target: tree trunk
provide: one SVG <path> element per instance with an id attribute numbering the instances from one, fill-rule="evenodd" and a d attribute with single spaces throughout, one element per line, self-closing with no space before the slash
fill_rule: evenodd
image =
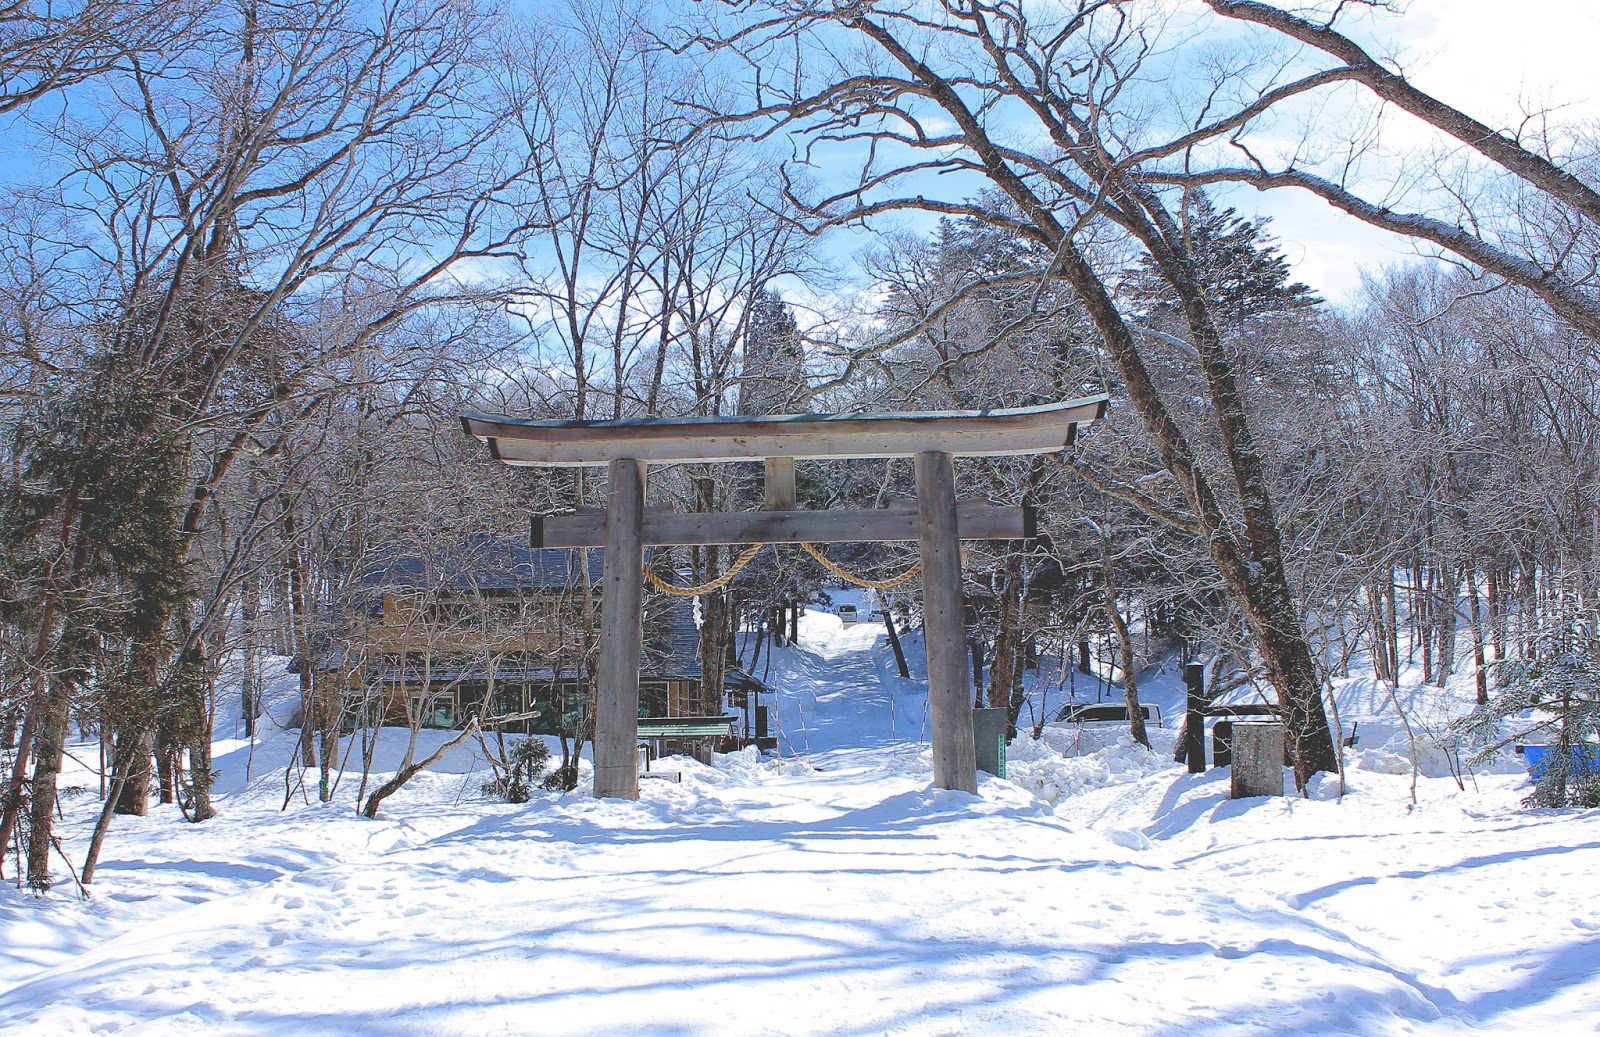
<path id="1" fill-rule="evenodd" d="M 1397 593 L 1395 582 L 1393 566 L 1385 566 L 1385 598 L 1388 665 L 1391 681 L 1398 681 L 1400 664 L 1397 610 Z"/>
<path id="2" fill-rule="evenodd" d="M 73 683 L 58 676 L 51 682 L 48 698 L 42 705 L 42 722 L 33 747 L 34 766 L 29 791 L 29 824 L 27 882 L 30 889 L 42 893 L 50 888 L 50 855 L 59 771 L 66 737 Z"/>
<path id="3" fill-rule="evenodd" d="M 363 809 L 364 816 L 374 820 L 382 802 L 401 788 L 416 774 L 431 766 L 452 750 L 475 735 L 479 729 L 478 717 L 473 717 L 461 732 L 442 745 L 432 754 L 422 761 L 405 765 L 388 781 L 379 786 L 368 799 Z"/>
<path id="4" fill-rule="evenodd" d="M 111 755 L 112 784 L 94 827 L 82 872 L 81 883 L 86 886 L 93 882 L 99 856 L 117 804 L 122 799 L 131 760 L 114 746 Z"/>
<path id="5" fill-rule="evenodd" d="M 156 738 L 155 756 L 158 802 L 162 805 L 171 805 L 176 802 L 176 777 L 178 745 L 164 732 Z"/>
<path id="6" fill-rule="evenodd" d="M 157 745 L 157 720 L 161 712 L 157 698 L 162 690 L 163 659 L 168 650 L 158 641 L 142 643 L 135 642 L 130 650 L 129 682 L 108 704 L 106 719 L 115 733 L 113 757 L 123 765 L 114 808 L 115 813 L 142 817 L 147 815 L 152 775 L 152 758 Z M 148 628 L 158 640 L 167 629 L 169 616 L 151 616 Z"/>
<path id="7" fill-rule="evenodd" d="M 727 591 L 723 588 L 701 595 L 700 638 L 698 653 L 702 674 L 698 712 L 704 716 L 718 715 L 721 711 L 725 680 L 729 622 Z M 707 548 L 706 553 L 706 579 L 715 579 L 718 572 L 717 548 Z"/>
<path id="8" fill-rule="evenodd" d="M 285 500 L 284 535 L 291 545 L 286 557 L 287 568 L 289 613 L 295 653 L 299 661 L 300 716 L 301 720 L 299 746 L 302 766 L 308 768 L 316 766 L 317 759 L 315 734 L 317 713 L 315 679 L 316 660 L 312 656 L 307 596 L 300 547 L 295 541 L 297 528 L 292 509 Z"/>
<path id="9" fill-rule="evenodd" d="M 1487 568 L 1486 579 L 1487 607 L 1487 621 L 1491 642 L 1497 661 L 1505 658 L 1504 626 L 1500 588 L 1499 570 L 1496 564 L 1491 563 Z"/>
<path id="10" fill-rule="evenodd" d="M 1422 651 L 1422 683 L 1434 683 L 1434 627 L 1438 625 L 1435 620 L 1434 593 L 1434 568 L 1430 567 L 1425 579 L 1421 570 L 1414 570 L 1410 580 L 1416 590 L 1411 597 L 1416 615 L 1413 636 L 1414 642 Z"/>
<path id="11" fill-rule="evenodd" d="M 774 648 L 784 647 L 786 639 L 786 612 L 781 601 L 772 607 L 768 616 L 767 627 Z"/>
<path id="12" fill-rule="evenodd" d="M 972 684 L 972 698 L 974 703 L 981 703 L 984 695 L 984 651 L 983 640 L 973 627 L 967 629 L 967 646 Z"/>
<path id="13" fill-rule="evenodd" d="M 212 744 L 215 715 L 215 680 L 204 639 L 196 639 L 182 665 L 184 670 L 180 691 L 182 696 L 182 709 L 190 715 L 185 727 L 184 738 L 175 751 L 180 752 L 187 748 L 189 760 L 189 791 L 192 799 L 188 812 L 189 819 L 196 824 L 210 819 L 217 814 L 211 798 L 212 775 Z"/>
<path id="14" fill-rule="evenodd" d="M 906 658 L 894 618 L 890 600 L 887 596 L 883 596 L 883 615 L 888 638 L 896 663 L 899 674 L 902 678 L 910 678 L 909 670 Z"/>
<path id="15" fill-rule="evenodd" d="M 1476 689 L 1476 701 L 1479 706 L 1488 705 L 1486 663 L 1480 609 L 1475 580 L 1475 572 L 1468 568 L 1465 581 L 1470 607 L 1471 636 L 1474 660 L 1474 674 Z"/>
<path id="16" fill-rule="evenodd" d="M 152 759 L 155 735 L 148 728 L 120 729 L 116 731 L 112 757 L 122 763 L 122 771 L 118 776 L 117 790 L 114 813 L 141 817 L 147 815 L 152 773 Z"/>
<path id="17" fill-rule="evenodd" d="M 23 718 L 10 774 L 5 787 L 5 794 L 0 800 L 3 804 L 3 810 L 0 814 L 0 875 L 3 875 L 6 849 L 11 843 L 24 800 L 23 793 L 27 780 L 27 765 L 34 747 L 44 708 L 44 695 L 38 687 L 38 677 L 33 692 L 25 702 Z"/>
<path id="18" fill-rule="evenodd" d="M 339 715 L 341 703 L 333 688 L 328 686 L 315 687 L 315 698 L 318 704 L 318 730 L 320 734 L 319 771 L 319 801 L 330 802 L 333 798 L 333 785 L 332 770 L 338 755 L 341 719 Z"/>
<path id="19" fill-rule="evenodd" d="M 1390 666 L 1388 650 L 1389 637 L 1387 626 L 1386 602 L 1387 596 L 1380 575 L 1374 572 L 1368 587 L 1368 592 L 1371 610 L 1371 653 L 1375 678 L 1380 681 L 1392 681 L 1394 676 Z"/>
<path id="20" fill-rule="evenodd" d="M 49 692 L 45 677 L 40 669 L 48 655 L 56 630 L 55 616 L 58 598 L 55 587 L 47 585 L 41 606 L 37 637 L 31 661 L 36 670 L 29 683 L 29 691 L 23 700 L 23 714 L 12 761 L 12 768 L 0 799 L 0 875 L 4 874 L 5 850 L 11 843 L 20 814 L 28 765 Z M 69 497 L 63 508 L 63 516 L 59 529 L 59 548 L 65 554 L 76 516 L 76 497 Z"/>
<path id="21" fill-rule="evenodd" d="M 1457 644 L 1457 603 L 1460 591 L 1460 577 L 1458 568 L 1451 566 L 1441 572 L 1439 583 L 1440 589 L 1440 607 L 1438 612 L 1439 644 L 1437 686 L 1443 689 L 1454 670 L 1454 662 Z"/>
<path id="22" fill-rule="evenodd" d="M 1116 601 L 1116 590 L 1110 556 L 1110 545 L 1107 541 L 1103 555 L 1102 567 L 1106 614 L 1120 645 L 1125 694 L 1124 698 L 1130 724 L 1130 733 L 1134 741 L 1148 749 L 1151 747 L 1145 725 L 1137 687 L 1137 665 L 1129 629 Z"/>
<path id="23" fill-rule="evenodd" d="M 1023 701 L 1021 676 L 1023 599 L 1022 559 L 1019 551 L 1013 550 L 1006 557 L 1003 580 L 998 595 L 999 612 L 995 639 L 994 658 L 991 668 L 988 701 L 989 707 L 1007 709 L 1007 740 L 1015 738 L 1017 717 Z"/>
<path id="24" fill-rule="evenodd" d="M 260 612 L 260 580 L 253 572 L 244 582 L 241 593 L 242 654 L 241 695 L 241 710 L 244 737 L 252 740 L 257 736 L 256 724 L 261 704 L 262 691 L 259 634 Z"/>

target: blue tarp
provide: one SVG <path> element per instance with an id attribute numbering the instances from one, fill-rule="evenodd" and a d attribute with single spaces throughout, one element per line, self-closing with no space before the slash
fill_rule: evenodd
<path id="1" fill-rule="evenodd" d="M 1568 773 L 1583 776 L 1600 776 L 1600 746 L 1585 743 L 1570 747 L 1574 762 Z M 1546 755 L 1553 747 L 1545 745 L 1526 745 L 1521 749 L 1528 767 L 1530 779 L 1540 781 L 1545 775 L 1547 768 Z"/>

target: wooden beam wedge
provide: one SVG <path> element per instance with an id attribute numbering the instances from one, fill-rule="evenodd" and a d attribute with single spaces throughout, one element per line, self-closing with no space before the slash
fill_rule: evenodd
<path id="1" fill-rule="evenodd" d="M 918 517 L 914 510 L 762 511 L 720 513 L 688 513 L 649 509 L 644 514 L 641 538 L 644 546 L 700 546 L 763 543 L 846 543 L 920 540 Z M 957 509 L 957 538 L 968 540 L 999 540 L 1028 539 L 1035 535 L 1036 521 L 1032 507 L 1000 507 L 981 504 L 961 504 Z M 533 520 L 532 545 L 535 549 L 596 547 L 604 545 L 605 512 L 587 511 L 564 515 L 537 517 Z"/>
<path id="2" fill-rule="evenodd" d="M 1028 408 L 977 411 L 882 414 L 820 414 L 628 419 L 613 421 L 530 420 L 498 415 L 463 414 L 464 431 L 485 442 L 496 459 L 517 466 L 599 466 L 624 457 L 652 463 L 722 462 L 779 458 L 905 458 L 931 449 L 957 456 L 997 456 L 1045 453 L 1063 449 L 1073 441 L 1079 427 L 1102 417 L 1108 398 L 1103 394 L 1060 403 Z"/>
<path id="3" fill-rule="evenodd" d="M 791 457 L 765 458 L 763 476 L 764 498 L 764 511 L 795 511 L 797 500 L 795 458 Z"/>

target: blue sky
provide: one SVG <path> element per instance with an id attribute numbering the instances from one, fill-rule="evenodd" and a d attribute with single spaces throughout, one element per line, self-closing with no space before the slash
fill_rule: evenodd
<path id="1" fill-rule="evenodd" d="M 1361 41 L 1378 54 L 1395 54 L 1416 85 L 1481 120 L 1503 129 L 1517 128 L 1528 112 L 1549 111 L 1554 122 L 1600 130 L 1600 65 L 1594 53 L 1600 42 L 1600 5 L 1584 0 L 1412 0 L 1400 16 L 1381 15 L 1362 26 Z M 1361 271 L 1415 258 L 1414 245 L 1366 226 L 1299 192 L 1258 193 L 1245 189 L 1228 196 L 1231 205 L 1273 217 L 1273 229 L 1300 277 L 1333 301 L 1348 301 L 1359 288 Z"/>

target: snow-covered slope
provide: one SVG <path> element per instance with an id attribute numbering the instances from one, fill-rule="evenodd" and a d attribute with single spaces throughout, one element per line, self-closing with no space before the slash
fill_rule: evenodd
<path id="1" fill-rule="evenodd" d="M 900 678 L 881 620 L 844 624 L 835 613 L 810 608 L 801 616 L 798 645 L 773 650 L 770 670 L 761 670 L 768 683 L 777 689 L 775 709 L 781 751 L 787 754 L 819 752 L 837 748 L 875 746 L 926 740 L 927 704 L 925 657 L 919 632 L 902 637 L 911 679 Z M 868 613 L 863 595 L 834 591 L 835 605 L 860 601 L 862 616 Z"/>
<path id="2" fill-rule="evenodd" d="M 978 796 L 930 791 L 922 689 L 897 677 L 879 624 L 845 625 L 808 613 L 799 644 L 771 662 L 785 744 L 810 753 L 763 760 L 748 750 L 706 766 L 675 758 L 682 782 L 646 781 L 639 803 L 547 796 L 517 806 L 480 799 L 481 771 L 467 752 L 393 796 L 376 822 L 358 818 L 351 778 L 327 806 L 285 788 L 290 734 L 269 726 L 245 780 L 248 743 L 225 754 L 223 816 L 191 827 L 166 808 L 114 826 L 92 902 L 76 901 L 68 884 L 43 898 L 0 892 L 0 1033 L 570 1035 L 933 1034 L 1592 1034 L 1600 1020 L 1600 926 L 1590 904 L 1600 857 L 1600 812 L 1527 812 L 1520 774 L 1482 774 L 1463 791 L 1449 777 L 1421 777 L 1412 807 L 1409 775 L 1357 766 L 1342 800 L 1334 780 L 1320 780 L 1309 799 L 1229 801 L 1225 771 L 1190 777 L 1161 754 L 1116 744 L 1068 757 L 1065 732 L 1013 746 L 1013 781 L 984 777 Z M 69 801 L 65 849 L 80 860 L 95 804 L 86 796 Z"/>

